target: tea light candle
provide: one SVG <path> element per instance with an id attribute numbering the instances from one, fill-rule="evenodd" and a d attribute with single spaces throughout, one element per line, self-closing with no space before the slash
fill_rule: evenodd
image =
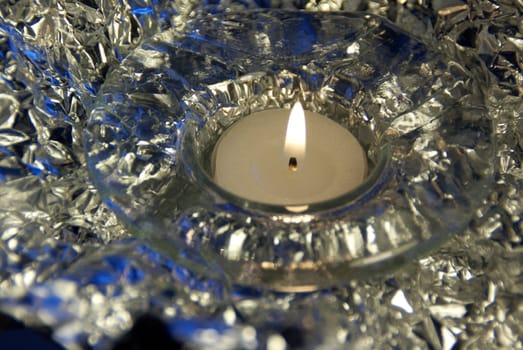
<path id="1" fill-rule="evenodd" d="M 367 162 L 365 153 L 357 140 L 350 132 L 334 121 L 317 113 L 304 110 L 298 101 L 290 111 L 285 109 L 272 109 L 254 113 L 236 122 L 223 133 L 214 148 L 213 161 L 213 179 L 219 186 L 240 197 L 257 202 L 286 206 L 293 211 L 304 211 L 309 204 L 323 201 L 337 197 L 350 191 L 363 182 L 367 172 Z"/>

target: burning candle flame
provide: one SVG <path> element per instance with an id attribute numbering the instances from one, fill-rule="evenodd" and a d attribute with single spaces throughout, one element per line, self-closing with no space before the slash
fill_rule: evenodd
<path id="1" fill-rule="evenodd" d="M 288 166 L 291 171 L 297 171 L 299 166 L 301 166 L 305 157 L 306 143 L 306 128 L 305 113 L 300 102 L 296 102 L 291 110 L 288 121 L 284 146 L 284 153 L 289 160 Z"/>

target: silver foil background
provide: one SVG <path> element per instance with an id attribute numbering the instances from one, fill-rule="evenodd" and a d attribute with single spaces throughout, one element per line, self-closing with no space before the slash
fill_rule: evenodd
<path id="1" fill-rule="evenodd" d="M 213 2 L 167 1 L 5 1 L 0 1 L 0 194 L 0 309 L 32 325 L 50 326 L 54 338 L 68 348 L 107 348 L 132 325 L 134 317 L 146 311 L 159 315 L 169 324 L 171 332 L 195 348 L 257 348 L 280 349 L 289 346 L 308 348 L 420 348 L 445 349 L 522 348 L 523 297 L 522 199 L 523 171 L 523 98 L 523 4 L 520 0 L 358 1 L 229 1 Z M 399 26 L 428 40 L 448 38 L 479 54 L 491 72 L 492 88 L 489 107 L 498 120 L 498 168 L 495 187 L 470 228 L 435 253 L 390 276 L 365 282 L 353 281 L 348 287 L 305 294 L 288 294 L 254 290 L 230 290 L 218 280 L 203 280 L 155 251 L 120 225 L 109 207 L 105 206 L 87 177 L 81 137 L 86 119 L 86 111 L 110 66 L 118 64 L 139 42 L 164 29 L 182 27 L 187 19 L 199 14 L 260 7 L 297 8 L 314 11 L 361 10 L 384 16 Z"/>

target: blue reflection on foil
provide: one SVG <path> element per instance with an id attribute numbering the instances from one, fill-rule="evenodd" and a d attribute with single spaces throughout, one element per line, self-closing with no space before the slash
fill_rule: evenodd
<path id="1" fill-rule="evenodd" d="M 146 7 L 142 8 L 139 8 L 133 9 L 130 11 L 132 14 L 139 15 L 148 15 L 154 13 L 154 9 L 151 7 Z"/>
<path id="2" fill-rule="evenodd" d="M 54 309 L 58 308 L 63 301 L 61 297 L 52 295 L 42 299 L 38 299 L 38 307 L 46 309 Z"/>
<path id="3" fill-rule="evenodd" d="M 232 293 L 232 297 L 235 299 L 254 298 L 260 298 L 263 294 L 263 290 L 260 288 L 251 287 L 247 286 L 241 286 L 237 285 L 234 289 Z"/>
<path id="4" fill-rule="evenodd" d="M 30 164 L 26 164 L 27 169 L 31 172 L 30 173 L 36 176 L 39 176 L 43 174 L 43 169 L 42 169 Z"/>
<path id="5" fill-rule="evenodd" d="M 317 42 L 317 38 L 315 28 L 317 25 L 312 24 L 313 18 L 309 15 L 304 15 L 301 19 L 297 24 L 293 31 L 289 31 L 291 34 L 286 42 L 289 46 L 290 52 L 293 55 L 303 55 L 312 51 L 314 46 Z"/>
<path id="6" fill-rule="evenodd" d="M 29 49 L 26 49 L 23 51 L 26 56 L 30 59 L 34 61 L 36 61 L 42 58 L 43 58 L 40 54 L 35 51 L 33 51 Z"/>
<path id="7" fill-rule="evenodd" d="M 86 83 L 83 83 L 84 88 L 88 91 L 88 93 L 94 96 L 100 88 L 101 84 L 94 83 L 90 83 L 84 82 Z"/>
<path id="8" fill-rule="evenodd" d="M 315 73 L 307 73 L 303 71 L 299 70 L 299 74 L 302 78 L 307 84 L 312 91 L 316 91 L 320 89 L 322 87 L 324 80 L 324 76 L 323 74 Z"/>
<path id="9" fill-rule="evenodd" d="M 107 271 L 100 271 L 92 276 L 89 280 L 89 284 L 93 284 L 99 287 L 102 287 L 108 285 L 115 284 L 118 280 L 118 278 L 109 272 Z"/>
<path id="10" fill-rule="evenodd" d="M 162 264 L 163 260 L 159 252 L 152 249 L 148 246 L 144 245 L 139 245 L 136 249 L 139 254 L 146 257 L 148 261 L 154 262 L 154 263 L 158 264 Z M 171 266 L 171 268 L 174 264 L 169 260 L 167 260 L 165 266 L 167 267 Z"/>
<path id="11" fill-rule="evenodd" d="M 57 109 L 59 109 L 59 105 L 54 103 L 49 97 L 45 96 L 44 95 L 44 100 L 45 112 L 49 115 L 55 117 L 59 116 Z"/>

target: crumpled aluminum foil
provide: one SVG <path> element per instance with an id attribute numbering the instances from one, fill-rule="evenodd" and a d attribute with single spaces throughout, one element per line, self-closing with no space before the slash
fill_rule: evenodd
<path id="1" fill-rule="evenodd" d="M 520 292 L 523 282 L 522 218 L 523 156 L 523 3 L 519 0 L 455 0 L 257 1 L 200 3 L 185 1 L 69 1 L 61 0 L 4 2 L 0 3 L 0 189 L 0 309 L 30 324 L 50 326 L 54 339 L 69 348 L 107 348 L 132 325 L 134 318 L 147 311 L 165 319 L 172 334 L 194 348 L 352 348 L 423 348 L 444 349 L 523 348 L 523 303 Z M 298 8 L 313 11 L 366 11 L 389 18 L 395 24 L 428 40 L 451 39 L 466 49 L 477 53 L 491 72 L 490 110 L 497 119 L 498 160 L 495 186 L 469 229 L 439 250 L 388 277 L 365 281 L 353 281 L 348 287 L 302 294 L 280 293 L 254 289 L 232 290 L 219 279 L 203 279 L 178 265 L 127 231 L 102 201 L 87 176 L 81 137 L 86 120 L 86 113 L 109 67 L 116 65 L 141 41 L 166 28 L 182 28 L 187 20 L 200 14 L 261 7 Z"/>

